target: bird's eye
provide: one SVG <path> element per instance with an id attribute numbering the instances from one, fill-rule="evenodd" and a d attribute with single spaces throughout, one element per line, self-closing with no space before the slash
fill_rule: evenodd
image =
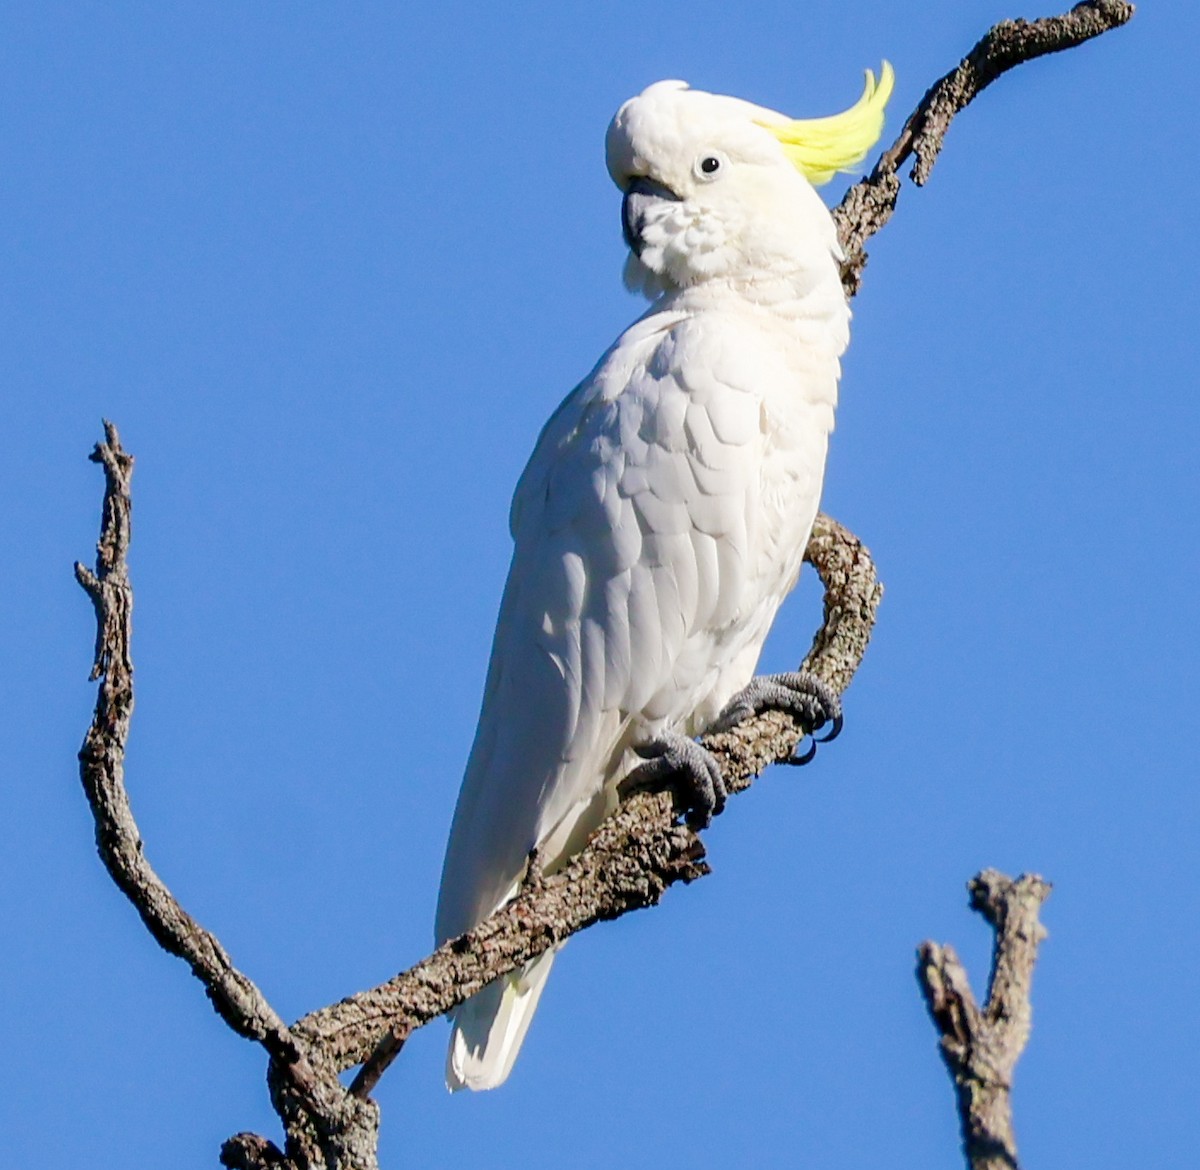
<path id="1" fill-rule="evenodd" d="M 726 162 L 721 155 L 713 153 L 700 156 L 695 163 L 695 172 L 698 178 L 705 180 L 712 180 L 719 174 Z"/>

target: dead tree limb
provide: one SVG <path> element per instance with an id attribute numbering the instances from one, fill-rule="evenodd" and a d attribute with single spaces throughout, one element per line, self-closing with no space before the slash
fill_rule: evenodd
<path id="1" fill-rule="evenodd" d="M 657 903 L 669 887 L 707 874 L 703 844 L 695 832 L 678 822 L 680 810 L 670 792 L 639 793 L 624 801 L 565 869 L 536 883 L 469 933 L 447 943 L 420 964 L 383 985 L 306 1016 L 294 1028 L 339 1068 L 367 1062 L 352 1090 L 367 1094 L 410 1032 L 442 1014 L 486 985 L 586 927 Z M 863 657 L 882 592 L 868 553 L 859 540 L 828 517 L 821 516 L 806 553 L 825 586 L 825 619 L 802 668 L 818 675 L 838 693 L 845 690 Z M 804 729 L 787 713 L 769 712 L 749 719 L 730 731 L 705 737 L 702 742 L 717 758 L 731 795 L 745 790 L 770 763 L 788 761 Z"/>
<path id="2" fill-rule="evenodd" d="M 472 931 L 444 945 L 418 965 L 381 986 L 312 1013 L 288 1029 L 256 986 L 236 968 L 216 938 L 187 914 L 148 863 L 124 785 L 124 756 L 133 704 L 131 621 L 133 598 L 126 559 L 131 533 L 133 458 L 123 449 L 115 426 L 105 422 L 105 439 L 91 456 L 106 468 L 106 488 L 96 573 L 78 565 L 75 573 L 96 607 L 98 639 L 94 676 L 101 679 L 94 718 L 80 753 L 82 781 L 95 819 L 101 859 L 162 947 L 187 961 L 221 1016 L 237 1033 L 262 1044 L 269 1056 L 272 1099 L 288 1134 L 286 1153 L 258 1135 L 240 1134 L 226 1143 L 221 1158 L 230 1167 L 374 1168 L 378 1113 L 368 1094 L 409 1033 L 566 938 L 595 923 L 656 904 L 670 886 L 707 873 L 701 839 L 678 821 L 679 809 L 671 792 L 639 793 L 624 802 L 564 871 L 538 881 Z M 825 586 L 824 621 L 804 665 L 841 693 L 862 660 L 882 591 L 866 548 L 836 522 L 821 516 L 806 553 Z M 786 714 L 772 711 L 704 741 L 720 762 L 731 793 L 743 791 L 769 763 L 787 760 L 804 729 Z M 349 1093 L 336 1080 L 340 1071 L 367 1062 Z"/>
<path id="3" fill-rule="evenodd" d="M 970 1170 L 1019 1170 L 1011 1107 L 1011 1090 L 1014 1068 L 1028 1040 L 1032 1021 L 1031 988 L 1038 947 L 1047 934 L 1039 919 L 1040 909 L 1052 886 L 1037 875 L 1024 875 L 1014 880 L 994 870 L 984 870 L 968 883 L 971 907 L 985 917 L 994 932 L 994 948 L 986 1003 L 978 1007 L 966 972 L 952 946 L 925 941 L 918 950 L 917 975 L 929 1011 L 940 1037 L 939 1049 L 955 1087 L 964 1150 Z"/>
<path id="4" fill-rule="evenodd" d="M 81 778 L 94 819 L 98 852 L 112 879 L 130 900 L 155 940 L 168 952 L 185 960 L 201 983 L 218 1014 L 237 1034 L 262 1044 L 272 1061 L 277 1104 L 295 1113 L 295 1130 L 318 1147 L 331 1141 L 352 1121 L 378 1123 L 374 1107 L 344 1093 L 333 1070 L 315 1068 L 290 1030 L 252 981 L 236 968 L 219 941 L 184 910 L 149 863 L 124 784 L 124 759 L 134 701 L 131 637 L 133 595 L 126 558 L 131 537 L 133 457 L 123 449 L 116 426 L 105 421 L 105 441 L 97 445 L 90 458 L 104 467 L 106 484 L 95 572 L 77 562 L 75 576 L 94 604 L 97 620 L 97 641 L 91 677 L 100 680 L 94 716 L 79 753 Z M 373 1160 L 340 1164 L 373 1167 Z"/>
<path id="5" fill-rule="evenodd" d="M 849 296 L 858 293 L 867 259 L 864 244 L 892 218 L 902 185 L 897 172 L 909 157 L 916 156 L 910 177 L 918 187 L 927 183 L 953 118 L 1003 73 L 1029 60 L 1075 47 L 1130 21 L 1136 8 L 1126 0 L 1085 0 L 1064 14 L 1031 21 L 1019 20 L 1004 21 L 992 27 L 955 68 L 933 85 L 925 94 L 891 147 L 884 151 L 868 177 L 851 187 L 833 213 L 845 255 L 842 267 L 843 283 Z"/>
<path id="6" fill-rule="evenodd" d="M 692 830 L 678 823 L 678 810 L 670 793 L 638 793 L 628 797 L 564 871 L 535 882 L 489 919 L 389 982 L 285 1025 L 253 982 L 237 969 L 216 938 L 186 913 L 148 863 L 124 785 L 124 754 L 134 702 L 130 641 L 133 598 L 125 559 L 130 537 L 132 457 L 122 449 L 116 429 L 109 423 L 93 457 L 106 468 L 106 491 L 96 571 L 76 565 L 76 575 L 97 609 L 94 678 L 101 679 L 94 718 L 80 753 L 82 782 L 95 819 L 97 844 L 103 863 L 162 947 L 187 961 L 221 1017 L 237 1033 L 261 1044 L 269 1057 L 268 1087 L 287 1136 L 284 1150 L 258 1135 L 238 1134 L 221 1149 L 224 1165 L 248 1170 L 375 1170 L 379 1114 L 368 1094 L 413 1029 L 454 1007 L 483 986 L 587 926 L 658 902 L 668 887 L 706 874 L 703 845 Z M 932 88 L 867 180 L 852 188 L 835 213 L 847 256 L 843 278 L 850 295 L 857 291 L 865 258 L 862 245 L 890 219 L 900 186 L 896 171 L 909 155 L 916 154 L 915 182 L 925 182 L 953 116 L 998 75 L 1022 61 L 1077 44 L 1128 20 L 1133 8 L 1122 0 L 1089 0 L 1063 16 L 997 25 L 953 72 Z M 806 553 L 825 585 L 825 618 L 804 665 L 840 694 L 850 682 L 866 648 L 881 592 L 870 557 L 858 540 L 827 517 L 820 517 Z M 766 713 L 703 741 L 718 759 L 730 794 L 744 790 L 769 763 L 788 760 L 803 729 L 784 713 Z M 351 1091 L 340 1086 L 338 1072 L 363 1065 Z"/>

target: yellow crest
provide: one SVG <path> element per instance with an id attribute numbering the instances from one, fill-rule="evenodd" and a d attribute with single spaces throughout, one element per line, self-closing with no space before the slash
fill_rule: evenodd
<path id="1" fill-rule="evenodd" d="M 865 88 L 859 100 L 851 107 L 841 113 L 823 118 L 793 120 L 777 114 L 777 120 L 757 122 L 778 139 L 790 161 L 814 185 L 826 184 L 837 172 L 851 169 L 861 162 L 882 133 L 885 108 L 894 88 L 894 72 L 889 62 L 883 61 L 878 84 L 872 71 L 867 69 Z"/>

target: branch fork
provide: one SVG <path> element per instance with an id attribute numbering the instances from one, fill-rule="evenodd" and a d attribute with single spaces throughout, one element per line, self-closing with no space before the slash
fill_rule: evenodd
<path id="1" fill-rule="evenodd" d="M 96 608 L 97 632 L 92 679 L 100 680 L 94 716 L 79 754 L 81 778 L 93 815 L 100 859 L 161 947 L 186 961 L 221 1017 L 236 1033 L 261 1045 L 269 1056 L 268 1088 L 287 1137 L 283 1149 L 258 1134 L 240 1133 L 223 1144 L 221 1162 L 234 1170 L 377 1170 L 378 1108 L 369 1095 L 412 1031 L 454 1007 L 489 983 L 594 923 L 656 904 L 671 886 L 707 875 L 702 840 L 678 820 L 679 810 L 669 792 L 639 792 L 627 797 L 564 870 L 545 877 L 531 858 L 529 877 L 516 898 L 478 926 L 386 983 L 312 1012 L 289 1027 L 211 933 L 185 911 L 149 864 L 124 786 L 124 757 L 134 702 L 131 636 L 133 597 L 126 559 L 131 536 L 133 457 L 124 451 L 115 425 L 104 422 L 105 438 L 90 456 L 104 468 L 106 485 L 96 568 L 75 565 L 75 575 Z M 988 871 L 971 886 L 974 905 L 997 929 L 997 951 L 988 1003 L 980 1010 L 953 949 L 928 943 L 921 949 L 920 977 L 959 1095 L 967 1149 L 993 1151 L 993 1161 L 971 1161 L 976 1170 L 1016 1167 L 1010 1117 L 1004 1126 L 1012 1065 L 1029 1032 L 1028 978 L 1042 933 L 1035 912 L 1048 887 L 1034 877 L 1012 882 Z M 892 216 L 900 188 L 899 167 L 914 155 L 913 180 L 926 182 L 952 119 L 987 85 L 1021 61 L 1070 47 L 1128 21 L 1134 9 L 1122 0 L 1086 0 L 1065 15 L 1032 22 L 1005 22 L 993 28 L 955 69 L 932 87 L 867 179 L 852 187 L 834 214 L 844 251 L 843 282 L 849 296 L 857 293 L 866 261 L 864 245 Z M 840 695 L 849 685 L 866 649 L 882 592 L 870 556 L 861 542 L 829 517 L 818 516 L 806 553 L 825 589 L 823 621 L 802 667 Z M 771 763 L 787 761 L 803 729 L 786 713 L 771 710 L 702 741 L 720 765 L 729 795 L 742 791 Z M 340 1072 L 362 1066 L 349 1090 L 342 1086 Z"/>
<path id="2" fill-rule="evenodd" d="M 955 1087 L 964 1151 L 971 1170 L 1019 1170 L 1011 1106 L 1011 1091 L 1014 1068 L 1027 1043 L 1032 1024 L 1031 985 L 1039 946 L 1048 934 L 1039 919 L 1040 909 L 1052 887 L 1038 875 L 1024 875 L 1014 880 L 995 870 L 984 870 L 968 883 L 971 908 L 980 913 L 994 930 L 993 957 L 986 1002 L 980 1007 L 975 998 L 966 972 L 953 947 L 926 941 L 918 950 L 917 977 L 931 1017 L 939 1035 L 939 1050 Z"/>

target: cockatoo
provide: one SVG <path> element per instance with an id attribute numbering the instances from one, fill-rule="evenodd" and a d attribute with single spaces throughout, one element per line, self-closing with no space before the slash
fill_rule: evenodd
<path id="1" fill-rule="evenodd" d="M 851 109 L 833 117 L 799 121 L 741 100 L 662 80 L 622 105 L 606 132 L 607 169 L 621 192 L 627 283 L 653 302 L 552 414 L 518 483 L 510 514 L 514 553 L 499 613 L 478 727 L 452 822 L 436 917 L 438 943 L 469 930 L 517 893 L 532 855 L 547 873 L 563 865 L 614 806 L 618 782 L 647 757 L 684 779 L 695 824 L 705 824 L 725 801 L 720 771 L 693 737 L 767 706 L 789 706 L 816 727 L 836 714 L 836 699 L 805 675 L 751 678 L 776 610 L 796 582 L 819 500 L 850 314 L 839 276 L 840 249 L 833 221 L 813 186 L 860 162 L 879 136 L 894 77 L 887 63 Z M 554 959 L 553 950 L 490 985 L 455 1010 L 446 1074 L 449 1088 L 491 1089 L 508 1078 Z"/>

